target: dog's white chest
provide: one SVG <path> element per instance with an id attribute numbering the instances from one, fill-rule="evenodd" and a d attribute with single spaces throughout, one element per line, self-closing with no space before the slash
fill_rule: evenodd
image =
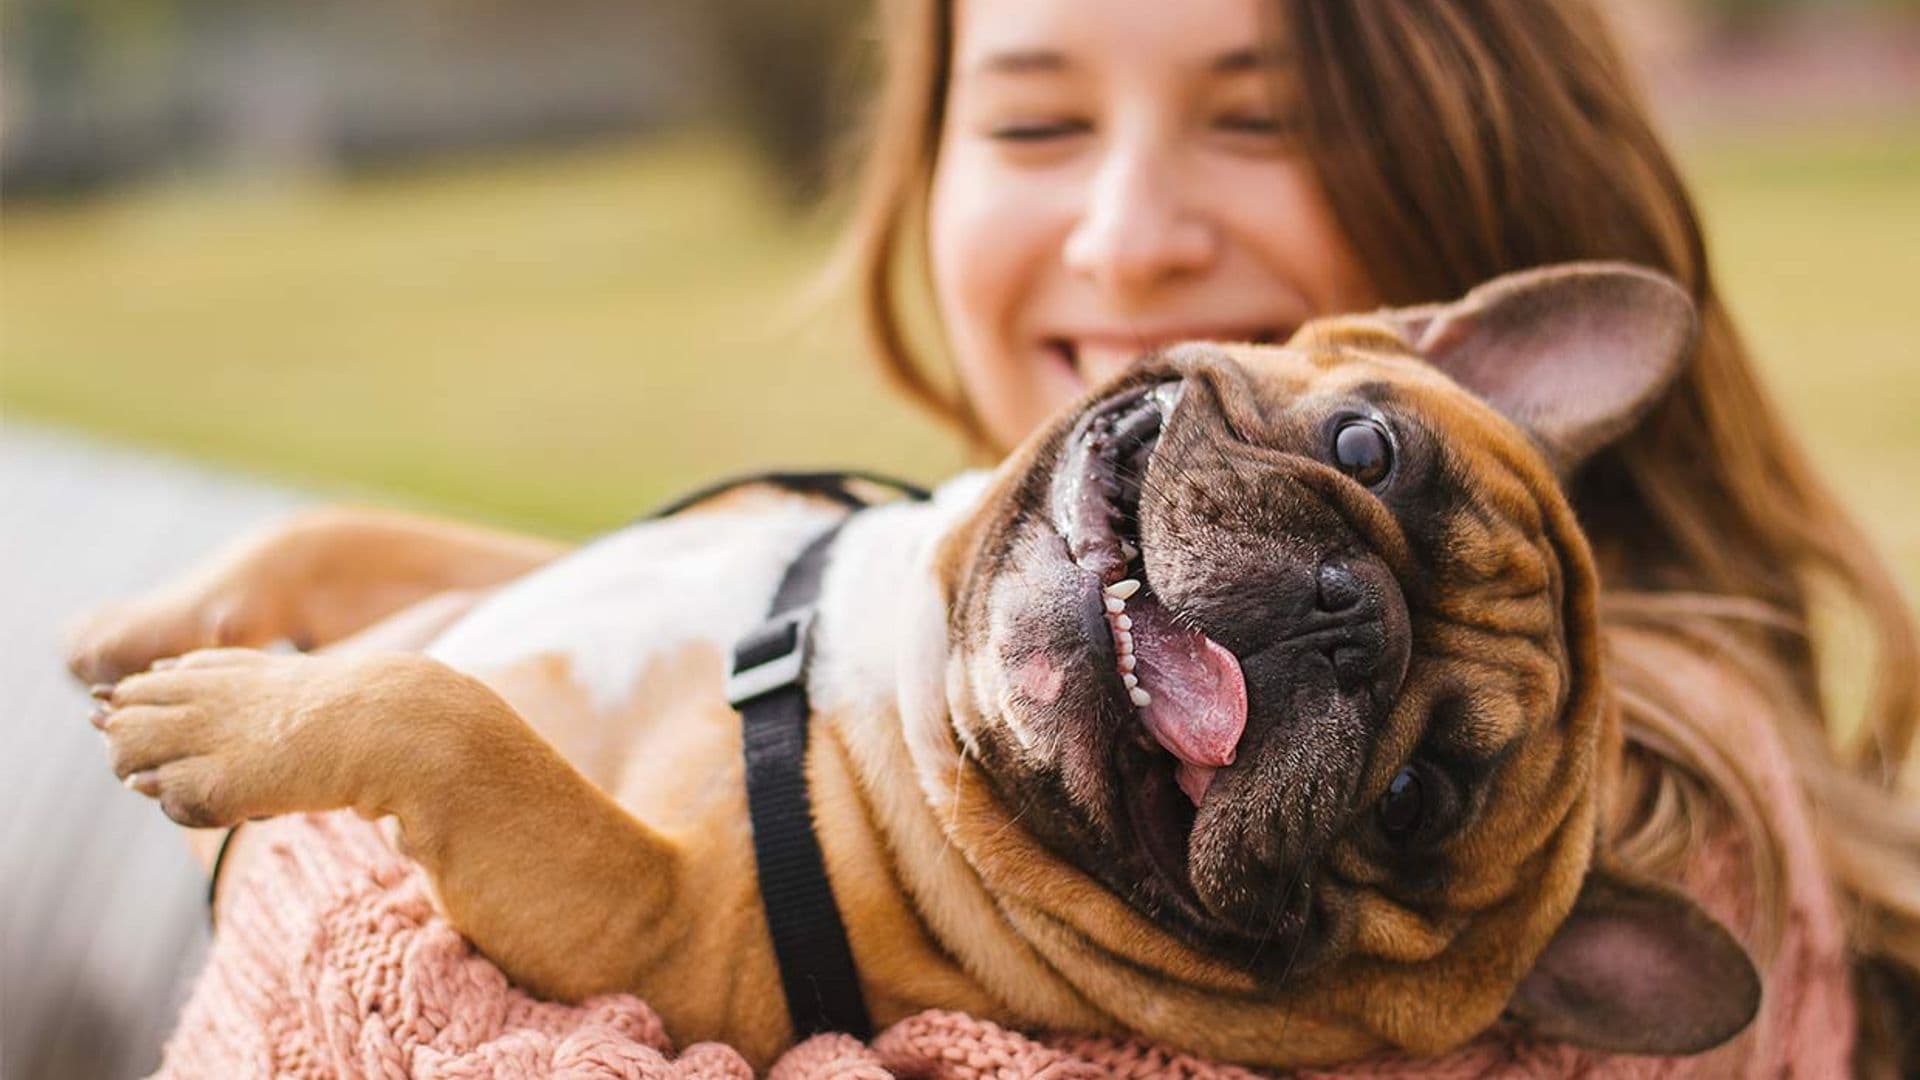
<path id="1" fill-rule="evenodd" d="M 765 499 L 743 509 L 718 509 L 627 527 L 503 588 L 442 635 L 427 652 L 454 667 L 475 675 L 543 656 L 560 656 L 598 709 L 611 710 L 627 699 L 647 660 L 682 645 L 704 641 L 725 649 L 766 615 L 766 607 L 791 556 L 811 537 L 831 523 L 839 512 L 816 502 L 787 498 L 771 506 Z"/>

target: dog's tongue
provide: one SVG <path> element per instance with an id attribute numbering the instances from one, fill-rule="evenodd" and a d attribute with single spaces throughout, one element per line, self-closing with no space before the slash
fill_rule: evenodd
<path id="1" fill-rule="evenodd" d="M 1199 632 L 1179 625 L 1159 604 L 1150 601 L 1129 605 L 1139 687 L 1150 695 L 1150 704 L 1137 710 L 1151 735 L 1181 762 L 1176 775 L 1181 788 L 1197 806 L 1218 767 L 1232 764 L 1247 718 L 1246 690 L 1240 666 L 1231 652 Z"/>

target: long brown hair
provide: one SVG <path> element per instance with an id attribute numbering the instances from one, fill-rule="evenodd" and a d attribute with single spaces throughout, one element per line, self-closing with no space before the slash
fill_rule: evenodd
<path id="1" fill-rule="evenodd" d="M 1861 1067 L 1894 1069 L 1914 992 L 1920 981 L 1920 809 L 1900 792 L 1920 710 L 1920 643 L 1895 579 L 1811 467 L 1756 378 L 1745 347 L 1716 292 L 1696 211 L 1600 16 L 1586 0 L 1275 1 L 1269 9 L 1291 51 L 1304 107 L 1302 139 L 1339 220 L 1388 304 L 1447 300 L 1500 273 L 1570 259 L 1618 259 L 1658 268 L 1687 285 L 1700 308 L 1701 332 L 1689 372 L 1637 430 L 1582 471 L 1569 494 L 1594 542 L 1606 584 L 1605 618 L 1623 634 L 1652 631 L 1708 652 L 1766 695 L 1793 761 L 1847 917 L 1863 1004 Z M 925 266 L 919 232 L 944 110 L 952 19 L 950 0 L 880 4 L 887 63 L 845 254 L 880 367 L 913 400 L 981 447 L 985 437 L 961 393 L 912 344 L 907 312 Z M 1615 677 L 1629 748 L 1626 798 L 1607 839 L 1615 858 L 1670 874 L 1701 838 L 1701 823 L 1728 812 L 1752 840 L 1759 938 L 1782 917 L 1776 846 L 1740 752 L 1698 719 L 1719 704 L 1627 662 Z M 1872 658 L 1836 666 L 1814 616 L 1862 621 L 1871 630 Z M 1842 717 L 1822 699 L 1826 682 L 1868 671 L 1873 690 L 1858 715 Z"/>

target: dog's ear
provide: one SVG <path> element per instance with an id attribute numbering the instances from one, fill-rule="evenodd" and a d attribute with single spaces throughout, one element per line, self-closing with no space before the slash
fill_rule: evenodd
<path id="1" fill-rule="evenodd" d="M 1515 991 L 1507 1010 L 1541 1036 L 1610 1052 L 1672 1055 L 1697 1053 L 1719 1045 L 1745 1028 L 1756 1014 L 1761 994 L 1760 977 L 1746 951 L 1723 926 L 1679 892 L 1597 868 L 1590 872 L 1572 912 Z"/>
<path id="2" fill-rule="evenodd" d="M 1659 273 L 1621 263 L 1569 263 L 1502 276 L 1475 288 L 1458 302 L 1384 311 L 1381 315 L 1415 351 L 1528 430 L 1540 441 L 1563 476 L 1570 474 L 1592 454 L 1626 433 L 1680 373 L 1696 331 L 1693 301 L 1675 281 Z"/>

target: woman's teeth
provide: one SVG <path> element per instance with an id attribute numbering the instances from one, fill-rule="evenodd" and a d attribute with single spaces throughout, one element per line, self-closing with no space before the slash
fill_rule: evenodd
<path id="1" fill-rule="evenodd" d="M 1151 704 L 1151 694 L 1139 686 L 1135 669 L 1137 665 L 1132 634 L 1132 620 L 1126 613 L 1125 601 L 1137 593 L 1142 585 L 1137 579 L 1127 578 L 1106 586 L 1103 592 L 1103 603 L 1116 651 L 1118 670 L 1133 706 L 1143 708 Z"/>

